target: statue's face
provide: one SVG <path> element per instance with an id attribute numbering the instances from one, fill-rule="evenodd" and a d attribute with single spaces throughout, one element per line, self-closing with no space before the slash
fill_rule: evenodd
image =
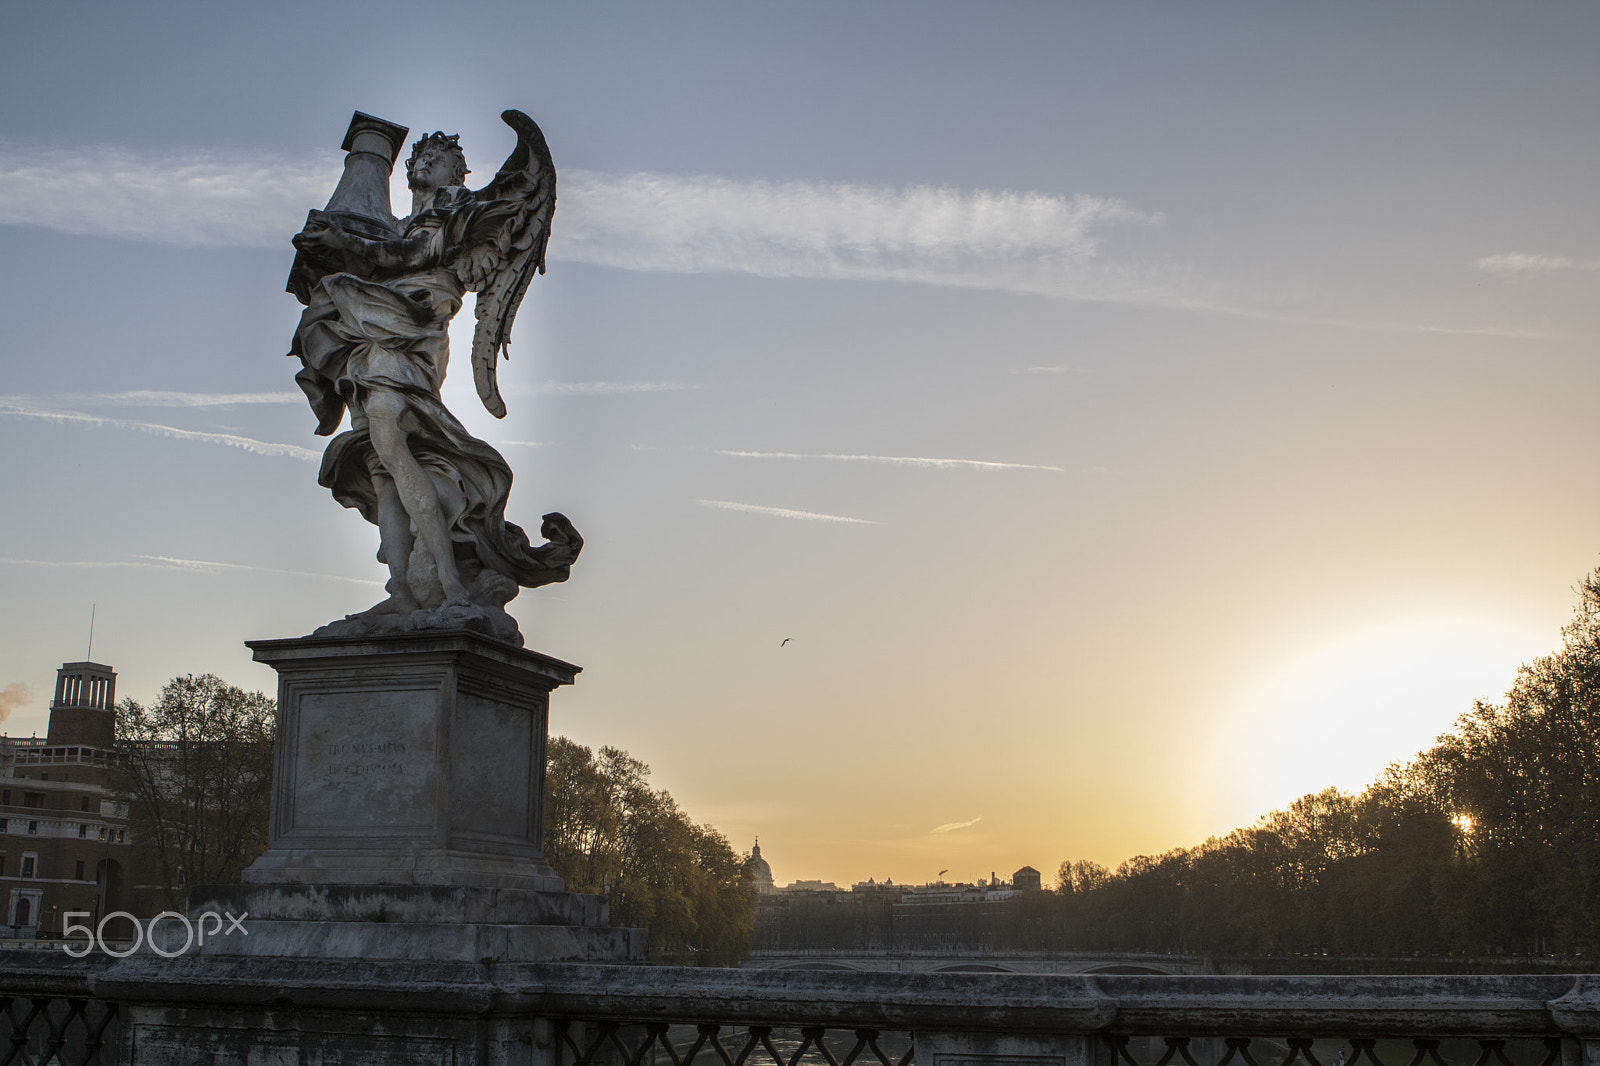
<path id="1" fill-rule="evenodd" d="M 428 147 L 417 156 L 408 171 L 408 184 L 411 189 L 428 188 L 439 188 L 460 183 L 465 168 L 458 152 L 443 148 Z"/>

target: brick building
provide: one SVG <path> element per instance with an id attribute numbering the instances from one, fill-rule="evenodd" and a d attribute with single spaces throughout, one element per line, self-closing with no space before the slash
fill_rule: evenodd
<path id="1" fill-rule="evenodd" d="M 0 936 L 26 937 L 61 934 L 65 911 L 89 912 L 92 925 L 104 914 L 129 909 L 127 808 L 111 794 L 116 774 L 115 735 L 115 673 L 109 666 L 79 661 L 60 667 L 45 739 L 0 737 L 0 912 Z"/>

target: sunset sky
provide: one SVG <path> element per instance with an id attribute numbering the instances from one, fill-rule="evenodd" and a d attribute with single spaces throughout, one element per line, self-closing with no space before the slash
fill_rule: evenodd
<path id="1" fill-rule="evenodd" d="M 119 670 L 121 694 L 149 701 L 174 674 L 212 672 L 249 689 L 276 686 L 242 641 L 300 635 L 381 598 L 376 531 L 315 485 L 322 441 L 284 356 L 300 307 L 283 289 L 294 231 L 333 191 L 351 111 L 460 135 L 478 187 L 514 145 L 498 113 L 516 106 L 541 123 L 561 177 L 548 274 L 531 285 L 500 377 L 511 414 L 497 423 L 477 402 L 466 360 L 472 312 L 459 316 L 446 402 L 517 470 L 509 517 L 533 529 L 549 509 L 569 514 L 588 542 L 569 583 L 524 593 L 512 606 L 530 646 L 585 667 L 553 700 L 552 731 L 638 755 L 687 810 L 746 851 L 757 833 L 778 881 L 971 878 L 1085 857 L 1105 864 L 1199 842 L 1327 785 L 1356 789 L 1426 745 L 1477 698 L 1503 694 L 1519 663 L 1557 646 L 1577 581 L 1599 563 L 1600 229 L 1600 5 L 1159 4 L 63 4 L 0 9 L 0 456 L 0 730 L 42 733 L 56 665 L 83 658 L 94 609 L 94 658 Z"/>

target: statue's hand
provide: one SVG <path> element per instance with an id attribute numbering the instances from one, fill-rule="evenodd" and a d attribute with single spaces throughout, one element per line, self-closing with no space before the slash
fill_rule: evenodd
<path id="1" fill-rule="evenodd" d="M 336 225 L 329 224 L 316 227 L 309 226 L 291 240 L 298 250 L 314 255 L 337 251 L 347 251 L 353 243 L 351 236 L 341 228 Z"/>

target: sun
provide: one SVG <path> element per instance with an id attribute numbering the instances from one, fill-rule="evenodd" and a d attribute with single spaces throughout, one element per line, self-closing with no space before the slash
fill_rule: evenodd
<path id="1" fill-rule="evenodd" d="M 1551 649 L 1552 638 L 1488 619 L 1436 615 L 1381 622 L 1327 636 L 1264 672 L 1240 697 L 1216 735 L 1214 757 L 1232 767 L 1219 786 L 1232 792 L 1223 802 L 1228 809 L 1262 814 L 1329 786 L 1356 793 L 1376 779 L 1390 763 L 1403 762 L 1434 743 L 1476 699 L 1501 700 L 1521 663 Z"/>

